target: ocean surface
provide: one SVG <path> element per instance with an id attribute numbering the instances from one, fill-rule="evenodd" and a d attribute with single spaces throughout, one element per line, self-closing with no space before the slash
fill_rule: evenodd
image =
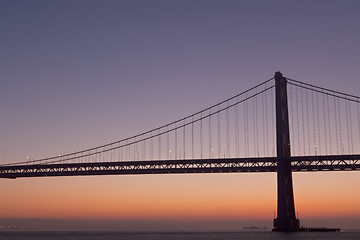
<path id="1" fill-rule="evenodd" d="M 118 240 L 240 240 L 244 239 L 255 240 L 265 239 L 274 240 L 304 240 L 308 239 L 327 240 L 350 240 L 360 239 L 360 231 L 349 231 L 325 233 L 317 232 L 307 232 L 287 233 L 271 232 L 270 230 L 264 231 L 256 231 L 224 232 L 174 232 L 170 231 L 166 232 L 158 231 L 112 231 L 108 230 L 104 231 L 94 230 L 79 230 L 75 231 L 0 231 L 0 240 L 18 240 L 22 239 L 51 240 Z"/>

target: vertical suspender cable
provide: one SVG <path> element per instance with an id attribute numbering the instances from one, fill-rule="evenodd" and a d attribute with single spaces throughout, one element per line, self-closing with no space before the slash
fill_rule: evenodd
<path id="1" fill-rule="evenodd" d="M 151 140 L 150 143 L 150 160 L 153 160 L 153 142 L 152 131 L 150 134 L 151 139 L 149 140 Z"/>
<path id="2" fill-rule="evenodd" d="M 303 92 L 301 89 L 301 101 L 300 99 L 301 103 L 302 121 L 302 129 L 303 141 L 304 155 L 306 155 L 305 138 L 305 127 L 304 112 L 304 108 L 303 104 L 304 106 L 303 102 L 304 104 L 303 97 Z"/>
<path id="3" fill-rule="evenodd" d="M 294 145 L 295 145 L 294 142 L 294 119 L 293 102 L 293 88 L 295 88 L 291 85 L 289 86 L 290 94 L 290 108 L 291 122 L 290 139 L 291 143 L 290 145 L 292 153 L 291 155 L 296 155 L 296 153 Z"/>
<path id="4" fill-rule="evenodd" d="M 308 98 L 308 94 L 307 90 L 305 90 L 306 106 L 306 111 L 307 127 L 307 134 L 308 140 L 307 138 L 308 146 L 309 154 L 311 154 L 310 145 L 310 128 L 309 124 L 310 126 L 309 119 L 309 111 Z"/>
<path id="5" fill-rule="evenodd" d="M 235 139 L 236 151 L 236 155 L 235 157 L 239 158 L 239 118 L 238 114 L 239 116 L 238 109 L 238 98 L 236 98 L 236 103 L 237 103 L 234 108 L 235 120 Z"/>
<path id="6" fill-rule="evenodd" d="M 338 98 L 337 97 L 338 112 L 339 110 L 338 114 L 339 112 L 338 116 L 339 120 L 339 128 L 340 140 L 341 146 L 340 144 L 341 149 L 340 147 L 341 154 L 344 154 L 344 144 L 342 136 L 342 131 L 341 116 L 340 118 L 341 114 L 340 103 L 340 99 Z"/>
<path id="7" fill-rule="evenodd" d="M 247 146 L 248 142 L 247 139 L 248 141 L 247 136 L 247 100 L 244 103 L 244 135 L 245 139 L 244 141 L 245 145 L 244 143 L 245 149 L 245 157 L 249 156 L 247 154 Z M 246 93 L 246 97 L 247 99 L 247 94 Z M 360 128 L 360 125 L 359 126 Z"/>
<path id="8" fill-rule="evenodd" d="M 139 162 L 139 152 L 138 143 L 134 144 L 134 146 L 135 150 L 136 148 L 135 155 L 136 153 L 136 158 Z"/>
<path id="9" fill-rule="evenodd" d="M 349 117 L 350 123 L 349 121 L 350 127 L 350 132 L 351 148 L 351 154 L 355 153 L 354 152 L 353 145 L 353 136 L 352 125 L 353 127 L 352 122 L 352 114 L 350 101 L 348 99 L 349 109 Z"/>
<path id="10" fill-rule="evenodd" d="M 136 160 L 136 142 L 135 144 L 136 140 L 136 137 L 135 137 L 132 144 L 131 145 L 133 149 L 132 154 L 133 152 L 133 160 Z"/>
<path id="11" fill-rule="evenodd" d="M 321 149 L 321 142 L 320 138 L 321 140 L 320 125 L 319 110 L 318 94 L 316 94 L 316 106 L 317 120 L 318 136 L 319 142 L 318 151 L 320 156 L 322 154 Z"/>
<path id="12" fill-rule="evenodd" d="M 227 108 L 226 111 L 226 127 L 227 143 L 227 147 L 226 145 L 227 151 L 227 157 L 230 157 L 230 129 L 229 114 L 229 108 Z M 227 107 L 229 107 L 229 102 L 227 102 Z"/>
<path id="13" fill-rule="evenodd" d="M 220 135 L 221 129 L 221 118 L 220 105 L 218 106 L 217 123 L 217 135 L 218 151 L 218 158 L 222 157 L 221 156 L 221 133 Z"/>
<path id="14" fill-rule="evenodd" d="M 298 93 L 298 88 L 295 88 L 295 96 L 296 112 L 296 119 L 297 131 L 297 135 L 298 149 L 299 155 L 301 155 L 300 148 L 301 150 L 300 139 L 300 127 L 299 118 L 300 120 L 299 114 L 299 110 Z"/>
<path id="15" fill-rule="evenodd" d="M 120 147 L 120 161 L 123 161 L 123 148 L 124 150 L 123 146 L 121 149 Z"/>
<path id="16" fill-rule="evenodd" d="M 252 111 L 253 109 L 252 113 L 253 117 L 252 121 L 253 125 L 253 131 L 254 137 L 253 146 L 254 152 L 253 154 L 254 158 L 257 154 L 256 153 L 257 148 L 256 147 L 256 144 L 257 146 L 256 141 L 257 140 L 256 137 L 257 137 L 256 130 L 256 122 L 255 109 L 256 111 L 255 102 L 255 97 L 253 97 L 253 99 L 252 104 L 253 102 Z"/>
<path id="17" fill-rule="evenodd" d="M 256 132 L 255 131 L 256 135 L 256 154 L 255 156 L 259 157 L 259 134 L 258 117 L 258 107 L 257 100 L 258 100 L 257 96 L 254 96 L 255 106 L 255 118 L 256 128 L 255 126 Z M 257 94 L 257 88 L 255 91 L 255 94 Z"/>
<path id="18" fill-rule="evenodd" d="M 177 129 L 175 124 L 175 149 L 174 150 L 175 160 L 177 160 L 178 147 L 177 144 Z"/>
<path id="19" fill-rule="evenodd" d="M 272 116 L 271 117 L 272 133 L 273 140 L 272 145 L 272 156 L 276 157 L 275 151 L 276 135 L 276 125 L 274 113 L 275 104 L 275 100 L 274 91 L 271 91 L 271 98 L 273 101 L 273 103 L 271 107 L 271 112 Z"/>
<path id="20" fill-rule="evenodd" d="M 265 132 L 265 115 L 264 111 L 265 112 L 264 108 L 265 102 L 264 97 L 265 99 L 265 93 L 262 93 L 262 99 L 261 103 L 262 109 L 262 130 L 261 135 L 263 140 L 262 151 L 263 152 L 262 155 L 265 156 L 266 156 L 265 149 L 266 149 L 265 144 L 266 146 L 265 135 L 266 137 Z M 266 88 L 266 85 L 265 86 Z"/>
<path id="21" fill-rule="evenodd" d="M 194 121 L 192 116 L 191 123 L 191 131 L 192 141 L 191 139 L 192 143 L 192 159 L 194 159 Z"/>
<path id="22" fill-rule="evenodd" d="M 203 147 L 202 132 L 202 120 L 203 122 L 202 117 L 202 111 L 201 113 L 200 120 L 201 118 L 200 123 L 200 145 L 201 155 L 201 159 L 203 159 Z"/>
<path id="23" fill-rule="evenodd" d="M 266 155 L 264 156 L 269 156 L 269 144 L 270 140 L 269 142 L 268 126 L 268 101 L 267 90 L 265 93 L 265 116 L 266 122 L 265 133 L 266 145 L 265 143 L 266 147 Z M 265 84 L 265 90 L 267 87 L 265 82 Z"/>
<path id="24" fill-rule="evenodd" d="M 348 142 L 348 154 L 350 154 L 350 137 L 349 122 L 349 117 L 347 100 L 345 100 L 345 107 L 346 123 L 347 136 Z"/>
<path id="25" fill-rule="evenodd" d="M 146 160 L 146 145 L 145 140 L 142 140 L 142 159 L 143 161 Z"/>
<path id="26" fill-rule="evenodd" d="M 312 120 L 313 130 L 314 146 L 315 155 L 317 155 L 317 151 L 318 145 L 316 137 L 317 133 L 316 135 L 316 129 L 315 124 L 316 126 L 315 117 L 315 108 L 314 97 L 314 93 L 315 92 L 311 91 L 312 110 Z"/>
<path id="27" fill-rule="evenodd" d="M 337 100 L 335 96 L 334 95 L 334 107 L 335 123 L 335 130 L 336 136 L 337 154 L 339 154 L 339 140 L 338 133 L 337 114 L 337 107 L 336 100 Z M 335 93 L 333 94 L 335 95 Z"/>
<path id="28" fill-rule="evenodd" d="M 159 161 L 160 160 L 162 159 L 161 152 L 161 133 L 159 128 L 158 133 L 158 149 L 159 155 L 158 153 L 159 157 Z"/>
<path id="29" fill-rule="evenodd" d="M 184 118 L 183 127 L 183 158 L 185 161 L 186 155 L 186 148 L 185 143 L 186 133 L 185 124 L 185 120 Z"/>
<path id="30" fill-rule="evenodd" d="M 355 103 L 357 104 L 357 113 L 358 127 L 359 141 L 360 144 L 360 114 L 359 107 L 359 103 Z"/>
<path id="31" fill-rule="evenodd" d="M 169 154 L 170 154 L 169 137 L 169 130 L 167 125 L 167 134 L 166 132 L 167 136 L 167 160 L 170 160 Z"/>
<path id="32" fill-rule="evenodd" d="M 326 98 L 327 102 L 327 113 L 328 111 L 327 117 L 328 121 L 326 122 L 328 122 L 328 126 L 327 130 L 328 130 L 329 141 L 329 145 L 330 155 L 332 152 L 332 147 L 331 132 L 330 114 L 330 106 L 329 101 L 329 97 L 327 94 Z"/>
<path id="33" fill-rule="evenodd" d="M 208 126 L 209 124 L 208 128 L 209 134 L 208 132 L 209 136 L 209 158 L 211 158 L 212 142 L 212 138 L 211 140 L 212 135 L 211 128 L 211 107 L 209 110 L 209 118 L 208 116 L 209 121 Z"/>

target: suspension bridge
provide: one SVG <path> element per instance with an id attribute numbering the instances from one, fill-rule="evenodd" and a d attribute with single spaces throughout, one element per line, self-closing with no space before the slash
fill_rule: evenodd
<path id="1" fill-rule="evenodd" d="M 233 97 L 186 117 L 129 138 L 84 150 L 41 159 L 31 159 L 21 162 L 13 162 L 0 165 L 0 178 L 7 178 L 65 176 L 147 174 L 156 174 L 254 172 L 277 172 L 277 184 L 278 194 L 277 217 L 274 221 L 274 231 L 300 231 L 300 223 L 295 214 L 292 178 L 292 171 L 349 171 L 360 170 L 360 97 L 316 86 L 283 76 L 280 72 L 276 72 L 275 76 Z"/>

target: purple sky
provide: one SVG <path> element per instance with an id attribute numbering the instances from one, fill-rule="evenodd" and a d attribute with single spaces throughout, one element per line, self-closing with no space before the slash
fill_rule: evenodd
<path id="1" fill-rule="evenodd" d="M 22 161 L 30 152 L 38 158 L 85 148 L 126 137 L 153 128 L 194 112 L 240 92 L 273 76 L 275 71 L 280 70 L 288 77 L 358 95 L 358 83 L 360 55 L 360 33 L 357 29 L 360 19 L 358 13 L 359 1 L 304 1 L 298 2 L 276 1 L 2 1 L 0 10 L 1 28 L 1 77 L 0 100 L 2 116 L 0 147 L 1 162 Z"/>
<path id="2" fill-rule="evenodd" d="M 280 70 L 287 77 L 360 96 L 360 46 L 359 15 L 360 1 L 210 1 L 171 1 L 31 1 L 3 0 L 0 4 L 0 75 L 1 79 L 0 96 L 1 123 L 0 128 L 0 163 L 24 161 L 29 154 L 34 158 L 41 158 L 88 148 L 125 138 L 156 127 L 190 114 L 230 97 L 272 77 L 275 71 Z"/>

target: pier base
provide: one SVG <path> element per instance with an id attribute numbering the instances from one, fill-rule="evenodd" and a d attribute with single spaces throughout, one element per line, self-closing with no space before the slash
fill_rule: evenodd
<path id="1" fill-rule="evenodd" d="M 274 226 L 273 231 L 289 231 L 287 232 L 295 231 L 299 231 L 300 227 L 300 223 L 299 219 L 293 218 L 282 219 L 276 218 L 278 219 L 274 219 L 273 226 Z"/>
<path id="2" fill-rule="evenodd" d="M 299 231 L 304 232 L 340 232 L 340 228 L 303 228 L 303 227 L 299 229 Z"/>
<path id="3" fill-rule="evenodd" d="M 292 229 L 285 229 L 287 230 L 273 228 L 272 231 L 291 232 L 339 232 L 342 230 L 339 228 L 308 228 L 300 227 L 302 228 Z"/>

